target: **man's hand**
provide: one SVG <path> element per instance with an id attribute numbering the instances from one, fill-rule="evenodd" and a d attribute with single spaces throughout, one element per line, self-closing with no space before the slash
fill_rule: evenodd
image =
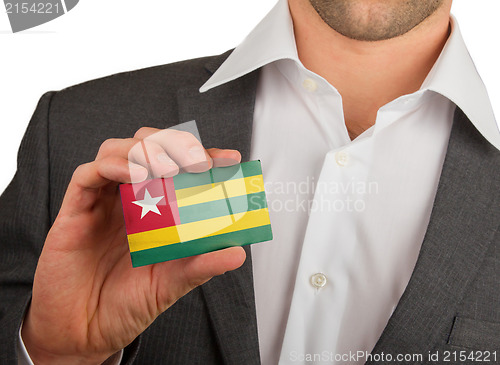
<path id="1" fill-rule="evenodd" d="M 141 128 L 132 139 L 111 139 L 103 143 L 95 160 L 77 168 L 68 187 L 61 209 L 46 239 L 35 274 L 32 301 L 23 326 L 22 338 L 35 364 L 100 363 L 130 343 L 152 323 L 154 319 L 192 289 L 213 277 L 241 266 L 245 259 L 244 249 L 237 247 L 193 257 L 132 269 L 118 187 L 118 183 L 139 182 L 149 177 L 166 177 L 176 175 L 181 167 L 188 172 L 203 172 L 214 166 L 224 166 L 241 162 L 240 153 L 233 150 L 205 149 L 193 135 L 181 131 Z"/>

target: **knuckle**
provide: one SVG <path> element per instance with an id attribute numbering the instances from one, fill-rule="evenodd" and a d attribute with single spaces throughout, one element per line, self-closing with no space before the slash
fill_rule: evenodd
<path id="1" fill-rule="evenodd" d="M 77 166 L 73 173 L 72 178 L 72 180 L 77 180 L 84 175 L 85 172 L 88 168 L 90 164 L 91 163 L 87 163 Z"/>
<path id="2" fill-rule="evenodd" d="M 145 131 L 146 127 L 142 127 L 136 131 L 134 135 L 134 138 L 141 138 L 139 137 L 145 133 Z"/>
<path id="3" fill-rule="evenodd" d="M 117 139 L 111 138 L 113 139 L 108 139 L 106 140 L 100 145 L 99 150 L 97 156 L 100 156 L 105 155 L 112 151 L 117 142 Z"/>
<path id="4" fill-rule="evenodd" d="M 192 133 L 184 131 L 179 131 L 173 130 L 173 136 L 175 139 L 177 143 L 179 143 L 187 145 L 194 145 L 192 144 L 198 145 L 202 145 L 199 141 Z"/>
<path id="5" fill-rule="evenodd" d="M 149 127 L 142 127 L 136 131 L 134 135 L 134 138 L 138 139 L 142 139 L 149 135 L 153 133 L 156 129 Z"/>
<path id="6" fill-rule="evenodd" d="M 140 142 L 138 147 L 139 147 L 147 153 L 151 153 L 153 152 L 162 150 L 162 149 L 158 144 L 153 141 L 145 140 L 144 140 Z"/>
<path id="7" fill-rule="evenodd" d="M 133 154 L 139 152 L 137 151 L 142 151 L 143 147 L 142 142 L 142 140 L 135 139 L 131 139 L 130 149 L 129 150 L 129 154 Z"/>

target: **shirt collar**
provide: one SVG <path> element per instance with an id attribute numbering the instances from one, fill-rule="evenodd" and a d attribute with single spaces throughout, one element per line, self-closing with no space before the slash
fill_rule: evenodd
<path id="1" fill-rule="evenodd" d="M 200 92 L 204 92 L 228 82 L 232 81 L 265 65 L 281 59 L 291 59 L 299 61 L 296 47 L 292 21 L 288 6 L 287 0 L 279 0 L 275 6 L 234 51 L 229 56 L 206 83 L 200 88 Z"/>
<path id="2" fill-rule="evenodd" d="M 431 90 L 442 95 L 450 100 L 463 111 L 482 135 L 499 150 L 500 148 L 500 135 L 488 94 L 465 45 L 456 19 L 451 16 L 451 33 L 439 57 L 422 85 L 421 90 Z M 206 83 L 200 89 L 201 93 L 236 79 L 265 65 L 283 59 L 290 59 L 301 65 L 296 48 L 293 26 L 287 0 L 280 0 L 268 14 L 230 55 Z"/>
<path id="3" fill-rule="evenodd" d="M 444 96 L 450 100 L 463 111 L 481 134 L 493 145 L 500 150 L 500 135 L 491 104 L 486 88 L 477 71 L 463 40 L 456 18 L 451 15 L 451 33 L 438 59 L 429 73 L 421 88 L 431 90 Z"/>

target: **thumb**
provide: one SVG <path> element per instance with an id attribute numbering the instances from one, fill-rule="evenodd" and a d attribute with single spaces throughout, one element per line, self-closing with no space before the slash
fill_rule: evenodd
<path id="1" fill-rule="evenodd" d="M 215 276 L 223 274 L 228 271 L 234 270 L 240 267 L 244 262 L 246 258 L 246 253 L 242 247 L 234 247 L 212 252 L 206 254 L 195 256 L 185 265 L 184 272 L 186 282 L 190 283 L 190 290 L 202 284 Z"/>
<path id="2" fill-rule="evenodd" d="M 243 264 L 246 258 L 246 253 L 242 247 L 232 247 L 222 250 L 208 253 L 175 261 L 175 268 L 170 267 L 168 271 L 169 279 L 162 285 L 157 285 L 157 298 L 160 311 L 164 311 L 180 298 L 196 287 L 208 281 L 213 277 L 238 268 Z M 174 262 L 166 262 L 159 265 L 169 264 Z"/>

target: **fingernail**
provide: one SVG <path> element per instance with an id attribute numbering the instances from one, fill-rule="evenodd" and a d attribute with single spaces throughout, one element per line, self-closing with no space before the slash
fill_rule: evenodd
<path id="1" fill-rule="evenodd" d="M 133 163 L 129 163 L 129 171 L 131 182 L 135 183 L 137 182 L 141 182 L 147 179 L 148 175 L 148 170 L 144 167 L 140 165 Z"/>
<path id="2" fill-rule="evenodd" d="M 195 146 L 188 150 L 190 156 L 194 163 L 202 162 L 203 161 L 207 161 L 207 159 L 204 148 L 203 148 L 199 146 Z"/>
<path id="3" fill-rule="evenodd" d="M 227 158 L 213 158 L 213 165 L 217 167 L 225 167 L 234 165 L 239 163 L 239 161 L 233 159 Z"/>

